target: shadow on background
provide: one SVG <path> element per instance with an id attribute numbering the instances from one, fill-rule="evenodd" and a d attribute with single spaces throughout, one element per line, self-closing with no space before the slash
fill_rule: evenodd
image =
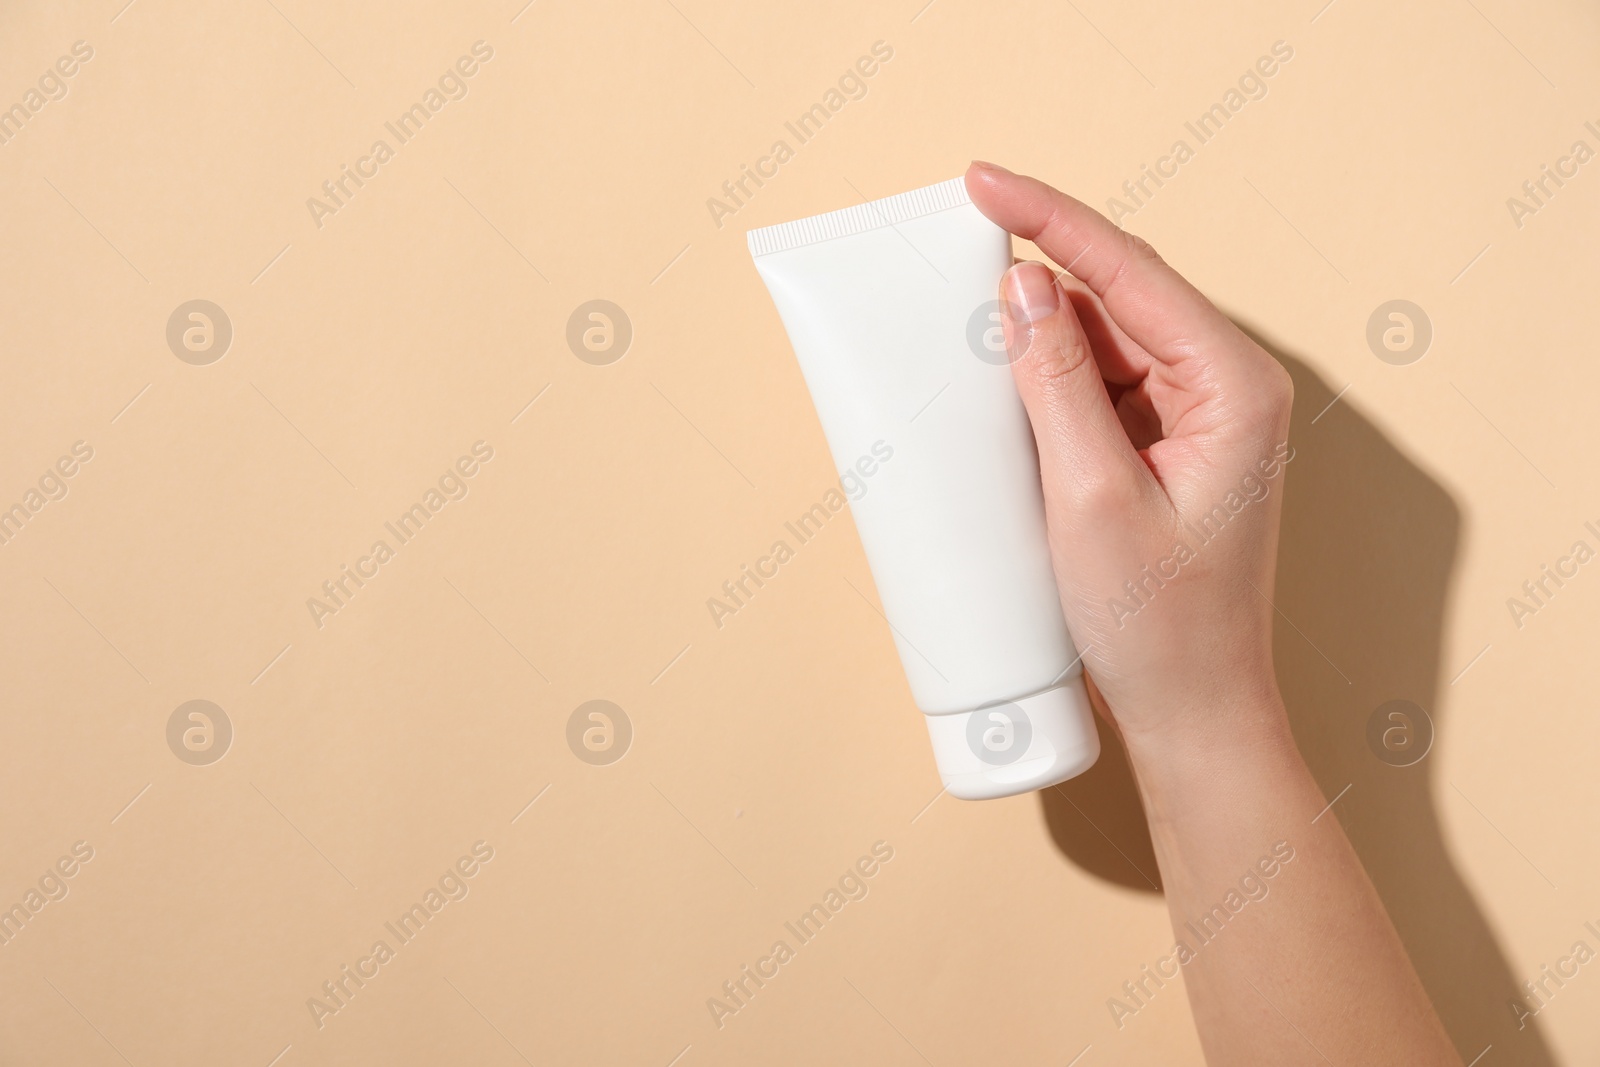
<path id="1" fill-rule="evenodd" d="M 1123 887 L 1151 893 L 1160 893 L 1161 881 L 1142 804 L 1124 746 L 1116 734 L 1096 715 L 1095 720 L 1102 747 L 1099 759 L 1091 769 L 1080 776 L 1042 791 L 1040 795 L 1047 826 L 1057 847 L 1078 866 L 1100 878 Z"/>
<path id="2" fill-rule="evenodd" d="M 1329 408 L 1337 393 L 1303 362 L 1248 330 L 1291 371 L 1296 389 L 1291 437 L 1296 452 L 1287 474 L 1275 601 L 1281 612 L 1273 639 L 1278 676 L 1298 744 L 1327 798 L 1350 787 L 1334 808 L 1381 896 L 1451 1037 L 1468 1062 L 1492 1044 L 1496 1063 L 1554 1067 L 1556 1061 L 1533 1020 L 1520 1032 L 1509 1002 L 1521 992 L 1503 951 L 1445 847 L 1434 797 L 1449 785 L 1434 782 L 1431 754 L 1408 768 L 1386 764 L 1368 744 L 1368 720 L 1390 700 L 1411 701 L 1432 716 L 1434 744 L 1447 727 L 1440 710 L 1442 625 L 1461 521 L 1459 509 L 1445 490 L 1393 446 L 1346 396 Z M 1159 878 L 1143 812 L 1123 747 L 1102 723 L 1103 755 L 1092 771 L 1041 794 L 1045 819 L 1058 849 L 1080 868 L 1120 886 L 1157 893 Z"/>

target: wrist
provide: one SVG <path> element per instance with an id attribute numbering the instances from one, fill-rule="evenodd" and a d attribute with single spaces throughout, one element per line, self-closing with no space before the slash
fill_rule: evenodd
<path id="1" fill-rule="evenodd" d="M 1192 692 L 1168 701 L 1159 714 L 1146 717 L 1136 726 L 1119 718 L 1128 756 L 1141 782 L 1182 782 L 1207 779 L 1247 767 L 1263 769 L 1301 760 L 1275 680 L 1269 676 L 1211 692 Z"/>
<path id="2" fill-rule="evenodd" d="M 1294 742 L 1283 703 L 1274 692 L 1270 699 L 1245 696 L 1226 704 L 1193 709 L 1194 714 L 1168 721 L 1179 725 L 1158 735 L 1124 739 L 1164 879 L 1182 872 L 1215 872 L 1217 862 L 1240 860 L 1241 855 L 1217 855 L 1216 841 L 1249 842 L 1251 847 L 1285 840 L 1297 845 L 1326 801 Z"/>

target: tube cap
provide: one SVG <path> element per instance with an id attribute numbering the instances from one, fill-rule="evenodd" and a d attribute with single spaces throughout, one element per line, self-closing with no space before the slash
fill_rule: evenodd
<path id="1" fill-rule="evenodd" d="M 1099 738 L 1085 684 L 1080 674 L 1065 684 L 1011 701 L 993 703 L 972 711 L 926 715 L 938 770 L 949 794 L 970 800 L 999 798 L 1041 789 L 1079 775 L 1093 766 L 1100 752 Z"/>

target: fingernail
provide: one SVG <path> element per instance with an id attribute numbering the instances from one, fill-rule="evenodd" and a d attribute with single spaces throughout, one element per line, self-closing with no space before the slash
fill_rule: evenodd
<path id="1" fill-rule="evenodd" d="M 972 165 L 982 169 L 997 172 L 1003 174 L 1011 174 L 1012 172 L 1001 166 L 985 161 L 976 159 L 971 161 Z"/>
<path id="2" fill-rule="evenodd" d="M 1054 275 L 1044 264 L 1028 261 L 1013 266 L 1005 276 L 1004 333 L 1010 359 L 1014 361 L 1024 355 L 1030 347 L 1035 325 L 1056 311 L 1059 305 L 1058 289 Z"/>
<path id="3" fill-rule="evenodd" d="M 1018 305 L 1019 317 L 1028 324 L 1035 323 L 1053 313 L 1058 308 L 1058 288 L 1052 271 L 1043 264 L 1035 261 L 1024 261 L 1011 269 L 1009 276 L 1012 301 Z"/>

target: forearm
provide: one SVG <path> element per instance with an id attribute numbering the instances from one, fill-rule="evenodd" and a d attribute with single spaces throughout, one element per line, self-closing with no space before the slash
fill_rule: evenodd
<path id="1" fill-rule="evenodd" d="M 1250 708 L 1195 708 L 1180 721 L 1209 724 L 1187 738 L 1127 739 L 1151 828 L 1177 944 L 1177 955 L 1206 1055 L 1215 1064 L 1385 1063 L 1459 1067 L 1459 1061 L 1359 860 L 1296 749 L 1275 693 L 1249 699 Z"/>

